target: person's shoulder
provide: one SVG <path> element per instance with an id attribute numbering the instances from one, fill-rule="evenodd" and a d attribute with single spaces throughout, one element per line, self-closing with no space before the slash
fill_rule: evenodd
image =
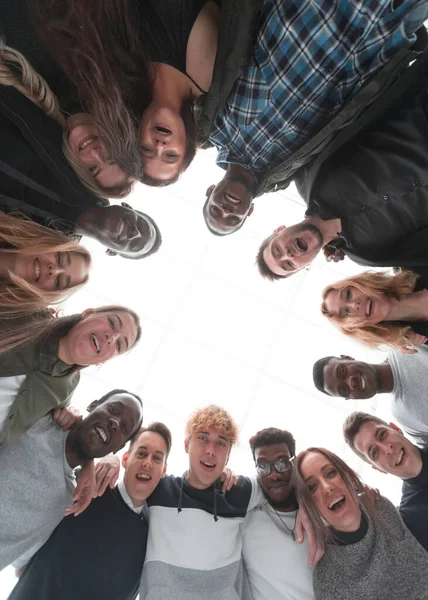
<path id="1" fill-rule="evenodd" d="M 150 496 L 147 499 L 147 503 L 149 508 L 153 506 L 172 507 L 170 508 L 176 507 L 180 494 L 182 483 L 182 478 L 172 475 L 167 475 L 160 480 L 157 486 Z"/>
<path id="2" fill-rule="evenodd" d="M 244 476 L 240 476 L 238 482 L 232 487 L 230 491 L 226 492 L 225 496 L 228 502 L 232 505 L 241 508 L 246 508 L 248 507 L 256 485 L 255 481 L 248 477 Z"/>

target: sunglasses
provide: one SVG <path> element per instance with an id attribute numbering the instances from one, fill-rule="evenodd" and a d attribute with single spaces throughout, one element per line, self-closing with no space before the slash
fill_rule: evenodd
<path id="1" fill-rule="evenodd" d="M 292 466 L 292 461 L 294 458 L 294 456 L 289 459 L 280 459 L 276 461 L 268 461 L 260 462 L 256 463 L 256 469 L 259 475 L 270 475 L 273 466 L 278 473 L 283 473 L 289 470 Z"/>

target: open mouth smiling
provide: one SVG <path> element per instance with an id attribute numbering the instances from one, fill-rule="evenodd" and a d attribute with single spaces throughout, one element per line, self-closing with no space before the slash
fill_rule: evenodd
<path id="1" fill-rule="evenodd" d="M 98 355 L 100 352 L 101 346 L 97 336 L 95 335 L 97 334 L 91 334 L 93 344 L 95 349 Z"/>
<path id="2" fill-rule="evenodd" d="M 229 193 L 225 192 L 225 197 L 229 202 L 233 204 L 238 205 L 241 203 L 240 199 L 233 196 Z"/>
<path id="3" fill-rule="evenodd" d="M 200 461 L 203 466 L 207 469 L 212 470 L 214 469 L 216 465 L 213 463 L 212 463 L 205 461 Z"/>
<path id="4" fill-rule="evenodd" d="M 104 428 L 100 426 L 95 426 L 95 430 L 98 435 L 103 443 L 104 444 L 106 444 L 108 441 L 109 437 L 106 432 Z"/>
<path id="5" fill-rule="evenodd" d="M 340 509 L 344 504 L 346 500 L 345 496 L 343 495 L 342 495 L 329 504 L 328 509 L 334 511 Z"/>
<path id="6" fill-rule="evenodd" d="M 405 455 L 405 451 L 402 447 L 398 455 L 395 463 L 395 467 L 399 467 L 402 463 L 403 459 Z"/>
<path id="7" fill-rule="evenodd" d="M 79 145 L 78 150 L 81 151 L 87 147 L 90 144 L 98 139 L 98 136 L 93 136 L 88 138 L 87 138 Z"/>
<path id="8" fill-rule="evenodd" d="M 307 251 L 308 249 L 308 243 L 302 238 L 296 238 L 295 241 L 295 246 L 297 251 L 303 253 Z"/>
<path id="9" fill-rule="evenodd" d="M 36 257 L 34 261 L 34 265 L 35 281 L 38 282 L 40 277 L 41 271 L 39 260 L 37 257 Z"/>
<path id="10" fill-rule="evenodd" d="M 136 479 L 139 481 L 146 482 L 151 480 L 152 478 L 151 476 L 145 473 L 137 473 L 136 475 Z"/>
<path id="11" fill-rule="evenodd" d="M 372 299 L 370 298 L 368 298 L 366 302 L 365 312 L 365 316 L 368 318 L 370 317 L 372 309 Z"/>

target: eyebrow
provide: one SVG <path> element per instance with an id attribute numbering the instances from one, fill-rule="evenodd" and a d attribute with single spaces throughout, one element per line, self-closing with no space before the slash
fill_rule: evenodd
<path id="1" fill-rule="evenodd" d="M 119 324 L 119 328 L 121 329 L 123 328 L 123 324 L 122 320 L 119 315 L 120 314 L 115 313 L 115 315 L 117 319 Z M 129 348 L 129 341 L 127 337 L 125 336 L 124 335 L 124 339 L 126 346 L 126 350 L 130 349 Z"/>
<path id="2" fill-rule="evenodd" d="M 166 454 L 163 451 L 159 450 L 155 450 L 154 454 L 159 454 L 163 456 Z M 147 447 L 143 445 L 139 445 L 137 451 L 141 449 L 145 450 L 149 450 L 148 449 Z"/>

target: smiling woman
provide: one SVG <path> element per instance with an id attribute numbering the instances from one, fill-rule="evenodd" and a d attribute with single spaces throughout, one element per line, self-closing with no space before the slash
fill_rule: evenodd
<path id="1" fill-rule="evenodd" d="M 42 226 L 18 214 L 0 214 L 0 318 L 11 318 L 27 316 L 45 309 L 50 305 L 59 303 L 76 291 L 87 281 L 92 257 L 85 248 L 56 231 Z"/>
<path id="2" fill-rule="evenodd" d="M 322 448 L 310 448 L 298 455 L 296 462 L 296 483 L 300 506 L 305 508 L 319 542 L 325 545 L 325 555 L 315 567 L 313 579 L 315 598 L 319 600 L 338 598 L 345 600 L 364 600 L 369 597 L 400 600 L 404 597 L 415 600 L 424 596 L 428 583 L 428 555 L 405 526 L 395 507 L 384 497 L 375 502 L 363 485 L 357 474 L 335 454 Z"/>

